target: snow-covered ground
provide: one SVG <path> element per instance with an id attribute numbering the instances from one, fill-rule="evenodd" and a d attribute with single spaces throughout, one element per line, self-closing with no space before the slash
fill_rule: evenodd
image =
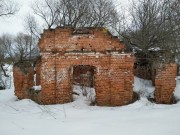
<path id="1" fill-rule="evenodd" d="M 80 96 L 81 98 L 76 97 L 74 102 L 62 105 L 39 105 L 28 99 L 18 100 L 14 95 L 14 89 L 12 88 L 6 90 L 0 91 L 0 135 L 180 135 L 180 101 L 176 104 L 170 105 L 164 105 L 156 104 L 149 102 L 146 98 L 146 96 L 142 96 L 140 100 L 132 104 L 120 107 L 107 107 L 89 106 L 87 105 L 88 101 L 85 97 Z M 142 86 L 137 87 L 137 83 L 140 86 L 143 81 L 136 77 L 135 88 L 136 91 L 146 88 L 149 94 L 154 90 L 150 85 L 150 81 L 146 83 Z M 178 93 L 180 93 L 180 83 L 177 84 L 176 91 Z M 78 87 L 75 88 L 78 90 Z M 148 88 L 144 87 L 147 86 Z"/>
<path id="2" fill-rule="evenodd" d="M 152 81 L 148 80 L 140 79 L 142 78 L 135 77 L 134 82 L 134 91 L 140 95 L 142 97 L 153 98 L 154 96 L 154 92 L 155 88 L 156 87 L 152 86 Z"/>
<path id="3" fill-rule="evenodd" d="M 180 77 L 179 75 L 176 79 L 176 84 L 177 84 L 174 92 L 175 98 L 178 100 L 180 100 Z"/>

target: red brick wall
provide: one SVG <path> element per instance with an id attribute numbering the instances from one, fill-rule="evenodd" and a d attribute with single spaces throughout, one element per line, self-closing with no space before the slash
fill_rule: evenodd
<path id="1" fill-rule="evenodd" d="M 124 55 L 117 54 L 109 55 L 91 54 L 91 56 L 88 54 L 80 55 L 82 54 L 77 54 L 69 53 L 62 55 L 59 53 L 55 54 L 49 53 L 42 53 L 42 63 L 41 80 L 42 92 L 41 94 L 42 98 L 42 102 L 45 104 L 60 103 L 64 103 L 72 101 L 72 93 L 71 84 L 72 84 L 71 80 L 73 76 L 71 69 L 75 65 L 88 65 L 96 67 L 95 81 L 96 99 L 97 105 L 103 105 L 112 106 L 128 104 L 132 101 L 133 91 L 133 86 L 132 86 L 134 78 L 133 71 L 133 64 L 134 58 L 128 54 Z"/>
<path id="2" fill-rule="evenodd" d="M 31 88 L 33 85 L 34 72 L 33 67 L 24 67 L 24 68 L 22 71 L 21 68 L 15 65 L 13 69 L 14 83 L 15 91 L 15 95 L 20 99 L 28 98 L 28 95 L 27 90 Z M 24 69 L 25 71 L 25 72 L 23 71 Z"/>
<path id="3" fill-rule="evenodd" d="M 86 65 L 95 67 L 95 80 L 96 101 L 97 105 L 104 106 L 115 106 L 124 105 L 132 102 L 133 94 L 134 72 L 134 57 L 130 54 L 122 52 L 125 50 L 125 45 L 117 39 L 112 36 L 106 29 L 102 28 L 95 28 L 87 29 L 88 34 L 83 32 L 78 34 L 71 28 L 57 28 L 53 30 L 45 30 L 39 42 L 39 45 L 41 57 L 41 61 L 37 61 L 36 73 L 37 85 L 41 84 L 42 90 L 37 93 L 33 91 L 29 91 L 27 90 L 33 86 L 33 68 L 30 66 L 24 65 L 21 67 L 25 67 L 25 72 L 18 66 L 14 66 L 14 74 L 15 94 L 19 99 L 28 98 L 33 98 L 38 102 L 42 104 L 46 104 L 67 103 L 72 101 L 72 93 L 73 67 L 80 65 Z M 157 70 L 157 75 L 155 79 L 155 99 L 157 103 L 170 103 L 175 86 L 175 80 L 177 69 L 175 63 L 170 65 L 166 65 L 162 68 Z"/>
<path id="4" fill-rule="evenodd" d="M 42 85 L 41 99 L 44 104 L 65 103 L 72 101 L 72 89 L 71 87 L 73 75 L 72 71 L 72 67 L 76 65 L 87 65 L 96 67 L 95 81 L 96 99 L 97 105 L 115 106 L 128 104 L 132 101 L 133 93 L 133 87 L 132 85 L 134 80 L 133 69 L 134 61 L 134 57 L 129 54 L 119 53 L 114 53 L 111 51 L 123 51 L 125 48 L 124 44 L 117 39 L 112 36 L 106 29 L 100 28 L 88 29 L 90 34 L 74 34 L 74 30 L 71 28 L 57 28 L 54 30 L 45 30 L 39 42 L 39 46 L 40 48 L 42 61 L 41 62 L 41 87 Z M 108 53 L 110 49 L 111 53 Z"/>
<path id="5" fill-rule="evenodd" d="M 177 75 L 177 65 L 175 64 L 168 64 L 164 65 L 161 69 L 160 67 L 156 72 L 157 74 L 155 78 L 155 99 L 157 103 L 164 103 L 166 104 L 171 103 L 174 90 L 176 86 L 176 82 L 175 79 Z"/>
<path id="6" fill-rule="evenodd" d="M 64 52 L 65 51 L 80 50 L 83 48 L 87 51 L 91 51 L 93 50 L 99 52 L 109 50 L 120 50 L 125 49 L 125 48 L 124 44 L 119 41 L 119 39 L 113 37 L 106 29 L 102 28 L 95 28 L 89 29 L 89 32 L 92 34 L 73 34 L 74 29 L 70 28 L 55 28 L 57 29 L 49 30 L 45 30 L 39 42 L 39 47 L 41 51 L 41 52 L 48 51 L 60 51 Z"/>

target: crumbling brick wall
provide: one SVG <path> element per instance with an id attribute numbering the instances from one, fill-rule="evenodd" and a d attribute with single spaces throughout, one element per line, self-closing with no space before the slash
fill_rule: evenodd
<path id="1" fill-rule="evenodd" d="M 121 51 L 125 49 L 125 45 L 124 44 L 120 42 L 118 38 L 112 36 L 106 29 L 102 28 L 91 28 L 87 29 L 87 30 L 89 34 L 83 34 L 83 29 L 82 32 L 78 31 L 71 28 L 68 28 L 60 27 L 55 29 L 49 30 L 45 30 L 41 37 L 40 41 L 39 42 L 39 47 L 41 52 L 56 52 L 58 51 L 62 53 L 64 52 L 71 51 L 80 51 L 84 50 L 85 51 L 89 51 L 104 52 L 108 50 L 110 51 L 114 50 L 119 51 Z M 85 33 L 87 33 L 86 30 Z"/>
<path id="2" fill-rule="evenodd" d="M 133 57 L 130 55 L 121 55 L 119 54 L 111 56 L 101 56 L 97 54 L 91 54 L 91 57 L 87 54 L 82 55 L 80 54 L 73 54 L 69 53 L 62 55 L 58 54 L 44 53 L 42 56 L 42 74 L 41 79 L 42 91 L 41 96 L 42 94 L 42 101 L 44 104 L 59 103 L 64 103 L 72 101 L 72 88 L 71 90 L 72 67 L 75 65 L 90 65 L 96 67 L 95 82 L 96 97 L 97 105 L 107 105 L 111 106 L 128 104 L 132 101 L 133 91 L 132 85 L 134 80 L 133 71 Z"/>
<path id="3" fill-rule="evenodd" d="M 134 58 L 131 54 L 122 52 L 126 49 L 125 48 L 124 44 L 110 34 L 106 29 L 102 28 L 94 28 L 86 29 L 85 31 L 81 30 L 75 30 L 71 28 L 57 28 L 53 30 L 45 30 L 39 42 L 39 46 L 41 53 L 41 87 L 42 85 L 41 99 L 42 103 L 46 104 L 63 103 L 72 102 L 72 76 L 73 78 L 72 68 L 73 66 L 82 65 L 87 65 L 95 67 L 96 71 L 95 76 L 95 81 L 96 99 L 97 105 L 115 106 L 120 105 L 124 105 L 132 102 L 133 94 L 133 86 L 132 86 L 134 78 L 133 72 Z"/>
<path id="4" fill-rule="evenodd" d="M 28 98 L 28 95 L 27 90 L 28 90 L 33 86 L 34 74 L 34 70 L 31 64 L 32 63 L 26 62 L 20 62 L 15 64 L 13 69 L 14 83 L 15 91 L 15 95 L 20 99 Z"/>
<path id="5" fill-rule="evenodd" d="M 157 103 L 161 103 L 168 104 L 172 102 L 172 98 L 174 90 L 176 86 L 176 82 L 175 79 L 177 75 L 177 64 L 166 64 L 164 65 L 160 68 L 156 70 L 155 85 L 155 99 Z"/>
<path id="6" fill-rule="evenodd" d="M 93 67 L 94 71 L 94 84 L 96 95 L 96 104 L 102 106 L 115 106 L 124 105 L 132 102 L 133 98 L 133 93 L 134 73 L 140 72 L 144 74 L 138 74 L 143 76 L 146 71 L 142 71 L 138 69 L 134 72 L 134 56 L 129 53 L 125 52 L 125 45 L 116 38 L 111 35 L 105 28 L 94 28 L 78 29 L 59 27 L 58 28 L 44 31 L 39 42 L 41 58 L 36 64 L 36 85 L 41 85 L 41 91 L 34 91 L 30 89 L 33 85 L 33 77 L 34 73 L 33 68 L 30 64 L 17 63 L 14 67 L 14 74 L 15 94 L 19 99 L 30 98 L 41 104 L 46 104 L 67 103 L 72 101 L 73 70 L 75 66 L 86 66 Z M 149 75 L 155 84 L 155 99 L 157 103 L 170 103 L 172 98 L 173 93 L 175 86 L 175 79 L 177 71 L 176 64 L 170 64 L 156 70 L 156 75 L 153 68 L 153 74 Z"/>

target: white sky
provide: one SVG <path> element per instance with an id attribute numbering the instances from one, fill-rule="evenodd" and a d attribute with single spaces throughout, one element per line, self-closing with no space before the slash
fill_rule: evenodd
<path id="1" fill-rule="evenodd" d="M 0 20 L 0 35 L 4 34 L 3 33 L 16 34 L 19 32 L 23 32 L 25 30 L 24 27 L 24 20 L 25 16 L 31 13 L 32 13 L 31 9 L 30 7 L 34 0 L 13 0 L 18 3 L 20 8 L 19 12 L 14 16 L 8 17 L 9 18 L 5 17 L 1 17 Z M 114 0 L 115 4 L 115 5 L 119 5 L 120 2 L 122 6 L 127 7 L 127 6 L 129 2 L 128 1 L 130 0 Z"/>
<path id="2" fill-rule="evenodd" d="M 20 11 L 19 9 L 19 11 L 16 15 L 9 17 L 1 17 L 0 20 L 0 35 L 4 33 L 15 34 L 19 32 L 22 32 L 24 29 L 24 19 L 25 15 L 30 13 L 31 12 L 32 12 L 30 7 L 31 3 L 34 0 L 13 0 L 19 4 Z"/>

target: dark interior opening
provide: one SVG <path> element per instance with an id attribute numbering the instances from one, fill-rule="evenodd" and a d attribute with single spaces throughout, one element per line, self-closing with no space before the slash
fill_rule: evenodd
<path id="1" fill-rule="evenodd" d="M 94 87 L 95 83 L 94 85 L 94 80 L 95 68 L 93 66 L 85 65 L 76 65 L 78 66 L 74 66 L 73 69 L 73 84 L 76 85 L 88 87 Z"/>

